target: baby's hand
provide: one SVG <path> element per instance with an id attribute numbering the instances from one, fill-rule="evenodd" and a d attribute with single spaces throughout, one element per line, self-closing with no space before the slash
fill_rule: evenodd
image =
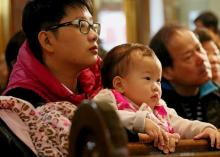
<path id="1" fill-rule="evenodd" d="M 167 135 L 164 130 L 163 130 L 154 122 L 150 119 L 146 118 L 145 121 L 145 131 L 150 137 L 150 138 L 154 139 L 154 146 L 157 147 L 158 147 L 159 142 L 160 144 L 161 145 L 163 146 L 168 143 L 168 139 Z"/>
<path id="2" fill-rule="evenodd" d="M 167 154 L 170 152 L 175 152 L 175 148 L 177 143 L 178 143 L 180 139 L 180 135 L 176 133 L 173 134 L 167 133 L 168 135 L 169 141 L 168 145 L 166 145 L 160 150 L 163 150 L 164 153 Z"/>
<path id="3" fill-rule="evenodd" d="M 154 139 L 152 137 L 145 133 L 138 133 L 139 141 L 139 142 L 144 143 L 150 143 L 154 141 Z"/>
<path id="4" fill-rule="evenodd" d="M 211 128 L 205 128 L 202 132 L 195 136 L 194 139 L 209 138 L 210 138 L 211 143 L 211 147 L 217 147 L 215 148 L 220 149 L 220 132 L 218 130 Z"/>

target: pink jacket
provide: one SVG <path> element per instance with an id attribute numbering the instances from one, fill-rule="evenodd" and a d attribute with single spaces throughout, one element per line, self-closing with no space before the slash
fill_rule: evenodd
<path id="1" fill-rule="evenodd" d="M 149 112 L 140 108 L 137 112 L 121 110 L 118 109 L 119 104 L 118 104 L 114 94 L 113 94 L 111 90 L 107 89 L 103 89 L 92 99 L 96 102 L 101 102 L 105 101 L 106 102 L 110 105 L 116 110 L 118 114 L 120 119 L 125 127 L 131 130 L 133 130 L 139 132 L 144 132 L 144 127 L 148 124 L 145 124 L 145 118 L 150 118 L 151 120 L 151 117 L 149 117 Z M 216 127 L 209 123 L 202 122 L 197 120 L 191 120 L 185 119 L 179 116 L 174 109 L 170 108 L 166 106 L 165 102 L 164 101 L 165 108 L 167 112 L 168 116 L 168 120 L 172 128 L 174 129 L 175 133 L 178 133 L 182 139 L 188 139 L 192 138 L 203 130 L 208 127 L 215 129 L 216 129 Z"/>
<path id="2" fill-rule="evenodd" d="M 101 83 L 100 68 L 101 60 L 99 57 L 97 60 L 97 64 L 89 68 L 82 71 L 79 77 L 80 87 L 82 88 L 83 94 L 78 94 L 78 95 L 74 93 L 69 90 L 51 74 L 49 70 L 37 60 L 31 51 L 26 40 L 21 47 L 18 54 L 17 61 L 13 68 L 12 72 L 10 76 L 9 82 L 7 87 L 3 94 L 4 95 L 10 90 L 14 88 L 20 87 L 34 91 L 36 93 L 43 98 L 46 102 L 57 101 L 68 101 L 75 104 L 79 104 L 83 99 L 92 97 L 95 94 L 102 88 Z"/>

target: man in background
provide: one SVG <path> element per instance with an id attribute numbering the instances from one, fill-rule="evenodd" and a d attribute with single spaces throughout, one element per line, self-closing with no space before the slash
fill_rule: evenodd
<path id="1" fill-rule="evenodd" d="M 211 78 L 212 76 L 211 71 L 211 67 L 206 54 L 199 41 L 196 37 L 194 33 L 186 28 L 176 25 L 169 25 L 161 28 L 152 39 L 150 42 L 150 46 L 155 52 L 162 64 L 163 69 L 162 76 L 163 74 L 162 87 L 162 98 L 166 101 L 168 106 L 175 109 L 179 115 L 185 118 L 190 119 L 200 120 L 205 122 L 209 122 L 213 124 L 218 128 L 220 128 L 220 99 L 219 88 L 212 83 Z"/>

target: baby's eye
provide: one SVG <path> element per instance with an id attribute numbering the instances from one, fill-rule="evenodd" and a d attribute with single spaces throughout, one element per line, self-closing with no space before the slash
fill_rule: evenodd
<path id="1" fill-rule="evenodd" d="M 149 77 L 145 77 L 146 80 L 151 80 L 151 78 Z"/>
<path id="2" fill-rule="evenodd" d="M 157 83 L 161 83 L 161 79 L 159 79 L 158 78 Z"/>

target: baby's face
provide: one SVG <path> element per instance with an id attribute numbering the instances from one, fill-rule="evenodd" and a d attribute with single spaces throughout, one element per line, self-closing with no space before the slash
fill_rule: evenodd
<path id="1" fill-rule="evenodd" d="M 144 56 L 139 55 L 135 56 L 132 56 L 133 62 L 132 60 L 132 64 L 129 68 L 128 74 L 124 77 L 123 76 L 124 88 L 124 95 L 131 100 L 136 104 L 139 106 L 143 103 L 147 104 L 153 109 L 155 105 L 157 105 L 161 97 L 161 78 L 162 70 L 160 61 L 156 58 L 149 56 Z"/>

